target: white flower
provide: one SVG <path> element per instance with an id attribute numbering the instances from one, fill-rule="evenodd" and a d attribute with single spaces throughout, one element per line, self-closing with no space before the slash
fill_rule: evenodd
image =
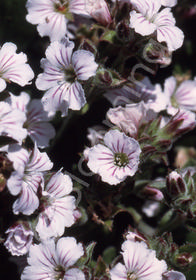
<path id="1" fill-rule="evenodd" d="M 47 114 L 44 110 L 42 105 L 41 100 L 37 99 L 30 100 L 30 96 L 26 93 L 25 92 L 21 92 L 20 96 L 16 96 L 10 93 L 10 97 L 6 100 L 9 104 L 10 103 L 12 108 L 20 110 L 26 114 L 26 120 L 24 124 L 24 126 L 27 130 L 28 135 L 29 135 L 34 142 L 36 142 L 37 146 L 41 148 L 47 147 L 49 144 L 50 139 L 54 138 L 55 134 L 55 130 L 52 125 L 52 124 L 49 123 L 49 119 Z"/>
<path id="2" fill-rule="evenodd" d="M 85 0 L 86 4 L 86 10 L 95 20 L 103 25 L 107 25 L 112 22 L 112 20 L 108 7 L 107 2 L 106 4 L 105 0 L 101 0 L 97 1 L 93 0 Z"/>
<path id="3" fill-rule="evenodd" d="M 156 257 L 156 251 L 148 249 L 146 243 L 142 242 L 135 242 L 128 240 L 122 244 L 122 253 L 124 264 L 118 263 L 110 272 L 111 280 L 123 280 L 127 279 L 134 280 L 138 279 L 143 280 L 162 280 L 162 274 L 167 270 L 167 266 L 164 260 L 159 261 Z"/>
<path id="4" fill-rule="evenodd" d="M 24 227 L 22 223 L 17 223 L 17 224 L 9 228 L 5 233 L 9 235 L 8 236 L 4 244 L 5 246 L 12 255 L 16 256 L 20 256 L 26 254 L 29 250 L 30 246 L 31 246 L 34 234 L 33 234 L 32 230 L 30 230 L 29 226 L 25 224 L 24 223 Z"/>
<path id="5" fill-rule="evenodd" d="M 136 172 L 138 168 L 139 162 L 139 157 L 141 150 L 138 142 L 134 139 L 129 137 L 117 130 L 112 130 L 105 134 L 104 139 L 104 145 L 100 144 L 93 146 L 88 152 L 88 162 L 87 164 L 91 171 L 100 175 L 102 180 L 112 185 L 116 185 L 126 179 L 127 176 L 133 176 Z"/>
<path id="6" fill-rule="evenodd" d="M 184 34 L 179 28 L 175 26 L 175 20 L 172 13 L 170 8 L 165 8 L 159 12 L 161 5 L 161 0 L 131 0 L 134 10 L 130 12 L 130 27 L 135 29 L 135 32 L 140 34 L 143 36 L 152 35 L 156 30 L 156 34 L 158 42 L 166 42 L 168 47 L 168 51 L 173 51 L 181 47 L 183 43 L 184 38 Z"/>
<path id="7" fill-rule="evenodd" d="M 75 208 L 76 210 L 75 200 L 74 196 L 69 195 L 72 190 L 72 182 L 69 176 L 65 175 L 61 172 L 59 172 L 52 175 L 52 176 L 46 185 L 45 190 L 41 199 L 41 203 L 40 208 L 41 212 L 39 216 L 38 223 L 36 227 L 36 231 L 37 231 L 41 239 L 48 239 L 46 238 L 61 236 L 64 232 L 65 227 L 69 227 L 73 225 L 76 220 L 75 217 Z"/>
<path id="8" fill-rule="evenodd" d="M 22 53 L 16 54 L 17 47 L 15 44 L 11 43 L 5 43 L 0 49 L 0 92 L 2 92 L 6 87 L 6 82 L 13 82 L 19 84 L 20 86 L 24 86 L 30 83 L 30 81 L 34 78 L 34 74 L 32 70 L 28 64 L 26 64 L 27 60 L 27 58 L 26 54 Z"/>
<path id="9" fill-rule="evenodd" d="M 26 20 L 31 23 L 38 25 L 37 28 L 40 36 L 49 36 L 51 41 L 59 40 L 63 38 L 68 32 L 67 27 L 68 20 L 72 20 L 73 16 L 72 14 L 77 14 L 88 15 L 85 9 L 85 0 L 28 0 L 26 6 L 28 11 L 28 15 L 26 16 Z"/>
<path id="10" fill-rule="evenodd" d="M 79 110 L 85 105 L 86 101 L 83 88 L 81 84 L 78 80 L 84 81 L 95 75 L 97 67 L 98 66 L 94 60 L 94 56 L 91 52 L 84 50 L 80 50 L 73 52 L 74 44 L 68 41 L 64 42 L 59 42 L 55 41 L 47 48 L 46 53 L 46 59 L 42 59 L 42 66 L 44 69 L 44 73 L 40 74 L 39 75 L 36 81 L 36 85 L 38 89 L 43 90 L 47 90 L 42 99 L 44 106 L 45 110 L 49 113 L 49 116 L 53 116 L 57 110 L 61 111 L 63 116 L 65 116 L 67 112 L 68 108 L 75 110 Z"/>
<path id="11" fill-rule="evenodd" d="M 28 152 L 27 150 L 16 145 L 10 145 L 7 156 L 9 160 L 13 161 L 13 166 L 15 170 L 10 177 L 7 182 L 7 186 L 9 190 L 12 195 L 19 195 L 19 196 L 13 205 L 13 210 L 14 214 L 19 214 L 20 212 L 26 215 L 30 215 L 38 208 L 39 204 L 39 200 L 37 195 L 38 189 L 41 185 L 43 180 L 43 172 L 51 169 L 53 165 L 46 153 L 40 153 L 36 145 L 32 151 Z"/>
<path id="12" fill-rule="evenodd" d="M 161 0 L 161 3 L 163 6 L 172 7 L 176 5 L 177 5 L 177 0 Z"/>
<path id="13" fill-rule="evenodd" d="M 20 143 L 18 144 L 21 144 L 23 139 L 25 139 L 27 135 L 27 130 L 23 128 L 23 125 L 26 120 L 26 117 L 24 113 L 17 109 L 15 109 L 13 110 L 11 106 L 8 103 L 4 102 L 0 102 L 0 135 L 8 136 L 14 139 Z"/>
<path id="14" fill-rule="evenodd" d="M 63 279 L 70 280 L 85 280 L 85 277 L 82 271 L 75 267 L 73 267 L 80 257 L 82 257 L 84 253 L 83 245 L 80 243 L 77 244 L 75 238 L 71 237 L 65 237 L 58 240 L 56 245 L 53 239 L 49 241 L 42 244 L 30 246 L 28 261 L 28 266 L 24 270 L 21 276 L 21 280 L 59 280 Z"/>
<path id="15" fill-rule="evenodd" d="M 178 112 L 178 108 L 190 111 L 196 111 L 196 82 L 194 79 L 193 81 L 189 80 L 183 81 L 178 87 L 177 82 L 175 77 L 171 76 L 165 80 L 164 89 L 163 94 L 167 103 L 167 112 L 172 115 L 174 115 Z"/>

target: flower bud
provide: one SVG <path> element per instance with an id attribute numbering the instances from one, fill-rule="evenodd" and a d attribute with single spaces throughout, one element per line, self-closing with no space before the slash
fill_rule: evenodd
<path id="1" fill-rule="evenodd" d="M 191 253 L 186 252 L 184 253 L 179 254 L 176 258 L 176 262 L 179 263 L 177 264 L 183 267 L 187 266 L 192 263 L 193 259 L 193 257 Z"/>
<path id="2" fill-rule="evenodd" d="M 109 9 L 108 10 L 107 2 L 106 4 L 105 0 L 93 1 L 95 0 L 85 0 L 86 2 L 86 10 L 90 15 L 91 16 L 99 23 L 105 26 L 106 26 L 112 22 L 112 20 Z"/>
<path id="3" fill-rule="evenodd" d="M 25 254 L 28 252 L 32 242 L 34 234 L 30 228 L 28 223 L 21 222 L 17 222 L 16 224 L 9 228 L 6 232 L 8 235 L 7 239 L 4 244 L 8 251 L 14 256 L 20 256 Z"/>
<path id="4" fill-rule="evenodd" d="M 152 39 L 150 39 L 150 40 L 143 50 L 143 56 L 147 62 L 152 63 L 158 63 L 162 65 L 162 67 L 164 66 L 168 66 L 171 62 L 171 52 L 169 52 L 167 47 L 164 46 L 160 43 Z"/>
<path id="5" fill-rule="evenodd" d="M 129 25 L 126 22 L 122 21 L 117 25 L 117 35 L 120 40 L 125 41 L 125 42 L 130 40 L 131 38 L 131 33 Z"/>
<path id="6" fill-rule="evenodd" d="M 171 197 L 176 197 L 186 192 L 186 186 L 184 181 L 180 174 L 179 175 L 176 171 L 172 171 L 167 177 L 166 182 L 168 192 Z"/>
<path id="7" fill-rule="evenodd" d="M 154 200 L 159 201 L 163 200 L 164 197 L 162 192 L 158 189 L 148 186 L 146 186 L 142 191 L 142 195 L 144 195 L 147 199 L 151 199 Z"/>

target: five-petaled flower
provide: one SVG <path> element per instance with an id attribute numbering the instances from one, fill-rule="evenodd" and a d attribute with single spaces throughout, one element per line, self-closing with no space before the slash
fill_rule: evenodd
<path id="1" fill-rule="evenodd" d="M 127 136 L 123 133 L 117 130 L 111 130 L 105 134 L 104 139 L 104 145 L 100 144 L 96 145 L 89 149 L 88 154 L 88 161 L 87 165 L 94 173 L 98 173 L 101 177 L 102 181 L 106 182 L 112 185 L 116 185 L 125 180 L 127 176 L 133 176 L 136 172 L 138 168 L 139 162 L 139 158 L 141 151 L 139 144 L 136 140 L 132 138 Z"/>
<path id="2" fill-rule="evenodd" d="M 6 87 L 6 82 L 11 83 L 9 82 L 13 82 L 21 86 L 24 86 L 30 83 L 30 81 L 34 78 L 34 74 L 31 68 L 26 62 L 27 62 L 27 58 L 26 54 L 22 53 L 17 54 L 16 52 L 17 48 L 15 44 L 8 42 L 7 41 L 0 49 L 0 92 L 2 92 Z"/>
<path id="3" fill-rule="evenodd" d="M 158 42 L 166 42 L 169 51 L 173 51 L 181 47 L 183 43 L 184 38 L 184 34 L 179 28 L 175 26 L 175 20 L 171 11 L 171 8 L 167 8 L 167 7 L 163 9 L 159 12 L 162 4 L 160 0 L 131 0 L 131 5 L 132 3 L 134 9 L 130 13 L 130 27 L 134 29 L 136 33 L 138 33 L 143 36 L 147 36 L 155 33 L 157 38 Z"/>
<path id="4" fill-rule="evenodd" d="M 35 144 L 33 151 L 28 151 L 27 149 L 23 148 L 18 145 L 14 144 L 9 146 L 8 153 L 8 158 L 13 162 L 13 166 L 15 170 L 11 175 L 7 182 L 7 186 L 9 190 L 12 195 L 19 195 L 13 205 L 13 210 L 14 214 L 22 213 L 26 215 L 30 215 L 37 209 L 39 205 L 38 190 L 39 187 L 42 187 L 43 179 L 43 173 L 51 169 L 53 165 L 49 158 L 45 152 L 41 153 Z"/>
<path id="5" fill-rule="evenodd" d="M 73 52 L 74 45 L 72 42 L 68 41 L 61 42 L 55 41 L 47 48 L 46 53 L 46 59 L 42 59 L 41 63 L 44 69 L 44 73 L 38 75 L 36 82 L 37 88 L 41 90 L 47 90 L 42 99 L 43 104 L 46 111 L 48 112 L 49 116 L 53 116 L 56 111 L 61 111 L 63 116 L 65 116 L 67 112 L 68 108 L 75 110 L 79 110 L 86 104 L 86 100 L 83 87 L 79 81 L 84 81 L 95 75 L 98 66 L 95 60 L 94 56 L 91 52 L 84 50 L 80 50 Z"/>
<path id="6" fill-rule="evenodd" d="M 71 179 L 68 175 L 64 175 L 61 171 L 53 174 L 46 184 L 46 185 L 42 194 L 40 206 L 40 212 L 36 229 L 41 239 L 48 239 L 46 238 L 61 236 L 64 232 L 65 227 L 69 227 L 73 225 L 76 219 L 74 214 L 76 210 L 75 197 L 71 195 L 69 195 L 73 188 Z"/>
<path id="7" fill-rule="evenodd" d="M 28 0 L 26 6 L 28 13 L 26 17 L 27 21 L 38 26 L 37 28 L 40 36 L 49 36 L 51 41 L 59 40 L 69 33 L 68 32 L 67 27 L 68 21 L 73 19 L 73 14 L 89 15 L 88 14 L 85 8 L 85 0 Z"/>
<path id="8" fill-rule="evenodd" d="M 28 260 L 28 266 L 24 270 L 21 276 L 21 280 L 39 280 L 41 279 L 60 280 L 64 279 L 69 280 L 77 279 L 75 280 L 85 280 L 85 277 L 82 271 L 75 267 L 74 266 L 78 259 L 84 255 L 84 250 L 82 244 L 80 243 L 77 244 L 75 238 L 71 237 L 64 237 L 59 239 L 56 244 L 53 238 L 45 242 L 38 245 L 32 245 L 30 248 Z"/>

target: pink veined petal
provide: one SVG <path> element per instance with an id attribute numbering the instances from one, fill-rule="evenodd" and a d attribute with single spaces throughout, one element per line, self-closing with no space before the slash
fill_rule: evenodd
<path id="1" fill-rule="evenodd" d="M 82 244 L 76 242 L 75 238 L 71 237 L 64 237 L 60 239 L 59 240 L 57 243 L 57 247 L 56 245 L 58 260 L 59 264 L 66 268 L 71 266 L 75 264 L 82 255 L 83 257 L 84 251 Z"/>
<path id="2" fill-rule="evenodd" d="M 39 200 L 37 196 L 30 186 L 28 185 L 23 185 L 19 198 L 14 202 L 13 207 L 13 211 L 16 215 L 20 213 L 22 213 L 26 215 L 30 215 L 38 208 L 39 204 Z"/>
<path id="3" fill-rule="evenodd" d="M 50 89 L 46 92 L 42 98 L 42 102 L 44 109 L 44 110 L 48 112 L 48 117 L 52 117 L 55 115 L 56 111 L 61 111 L 62 115 L 62 117 L 67 115 L 68 107 L 68 99 L 66 102 L 65 97 L 65 96 L 67 93 L 67 92 L 69 89 L 70 84 L 66 83 L 64 84 L 58 85 Z"/>
<path id="4" fill-rule="evenodd" d="M 74 43 L 67 40 L 64 40 L 63 43 L 61 42 L 56 41 L 51 43 L 49 47 L 47 48 L 46 53 L 46 57 L 51 64 L 52 65 L 54 65 L 60 67 L 64 66 L 67 67 L 69 66 L 71 62 L 71 58 L 74 46 Z"/>
<path id="5" fill-rule="evenodd" d="M 26 109 L 28 102 L 29 104 L 30 98 L 29 94 L 25 93 L 27 92 L 20 92 L 22 93 L 18 96 L 13 95 L 15 94 L 9 93 L 10 95 L 6 100 L 11 106 L 13 109 L 17 109 L 23 112 L 26 112 Z"/>
<path id="6" fill-rule="evenodd" d="M 53 5 L 53 1 L 49 0 L 28 0 L 26 4 L 26 7 L 28 11 L 28 15 L 26 16 L 26 20 L 31 23 L 33 24 L 37 24 L 45 22 L 47 17 L 52 13 L 53 13 L 54 9 Z"/>
<path id="7" fill-rule="evenodd" d="M 10 177 L 7 181 L 7 185 L 8 189 L 12 195 L 17 195 L 21 192 L 22 186 L 22 177 L 18 172 L 14 171 L 14 173 L 13 171 Z"/>
<path id="8" fill-rule="evenodd" d="M 51 41 L 56 41 L 60 40 L 66 35 L 67 31 L 67 21 L 66 17 L 62 14 L 58 13 L 53 13 L 49 15 L 48 15 L 45 21 L 45 22 L 38 24 L 38 25 L 37 29 L 41 37 L 45 36 L 49 36 Z"/>
<path id="9" fill-rule="evenodd" d="M 0 67 L 1 77 L 6 80 L 9 80 L 23 86 L 30 83 L 30 81 L 34 78 L 34 74 L 32 70 L 28 64 L 26 64 L 27 60 L 27 58 L 26 54 L 22 53 L 17 54 L 16 51 L 17 48 L 15 44 L 11 43 L 6 43 L 1 47 L 0 52 Z"/>
<path id="10" fill-rule="evenodd" d="M 69 9 L 71 13 L 79 14 L 84 15 L 88 15 L 88 12 L 86 10 L 86 1 L 84 0 L 70 0 L 70 4 Z"/>
<path id="11" fill-rule="evenodd" d="M 78 50 L 73 53 L 72 60 L 72 64 L 79 80 L 88 80 L 90 77 L 95 75 L 98 66 L 96 62 L 95 63 L 95 58 L 93 54 L 91 52 L 84 50 Z"/>
<path id="12" fill-rule="evenodd" d="M 41 153 L 37 147 L 36 143 L 34 147 L 34 148 L 31 154 L 30 159 L 26 168 L 27 171 L 32 171 L 41 172 L 49 170 L 53 167 L 53 163 L 50 160 L 48 156 L 45 152 Z"/>
<path id="13" fill-rule="evenodd" d="M 77 81 L 75 82 L 69 86 L 66 92 L 66 94 L 64 98 L 65 101 L 69 104 L 69 108 L 73 110 L 79 110 L 86 104 L 86 100 L 85 96 L 84 91 L 81 84 Z"/>
<path id="14" fill-rule="evenodd" d="M 43 270 L 48 271 L 49 274 L 51 270 L 52 271 L 57 264 L 58 260 L 56 253 L 55 243 L 53 239 L 51 239 L 49 240 L 42 244 L 42 243 L 38 245 L 32 245 L 30 248 L 29 252 L 29 256 L 27 260 L 29 265 L 34 266 L 36 266 L 35 274 L 37 272 L 42 272 L 39 270 Z"/>
<path id="15" fill-rule="evenodd" d="M 154 22 L 157 26 L 158 27 L 165 26 L 169 25 L 167 26 L 174 26 L 176 21 L 175 22 L 175 18 L 174 18 L 170 8 L 166 8 L 164 9 L 155 16 L 154 21 Z"/>
<path id="16" fill-rule="evenodd" d="M 134 29 L 135 29 L 135 32 L 141 34 L 142 36 L 146 36 L 152 34 L 156 30 L 156 26 L 155 24 L 151 22 L 147 19 L 140 13 L 135 12 L 137 11 L 132 11 L 130 14 L 130 24 L 129 26 Z"/>
<path id="17" fill-rule="evenodd" d="M 13 166 L 15 170 L 21 174 L 23 174 L 25 169 L 25 167 L 29 160 L 29 155 L 28 151 L 17 144 L 12 144 L 14 145 L 10 145 L 9 148 L 7 157 L 13 162 Z"/>
<path id="18" fill-rule="evenodd" d="M 185 81 L 180 84 L 180 85 L 177 89 L 175 95 L 175 97 L 180 107 L 185 108 L 183 109 L 189 110 L 196 111 L 196 82 L 194 81 Z"/>
<path id="19" fill-rule="evenodd" d="M 152 18 L 159 10 L 161 6 L 161 1 L 159 0 L 132 0 L 130 1 L 134 8 L 140 13 L 144 16 L 147 16 L 148 18 Z"/>
<path id="20" fill-rule="evenodd" d="M 160 26 L 157 30 L 157 40 L 160 42 L 166 42 L 168 47 L 169 52 L 170 51 L 173 51 L 181 47 L 183 43 L 184 38 L 184 34 L 183 33 L 178 27 L 174 26 Z"/>
<path id="21" fill-rule="evenodd" d="M 59 171 L 53 175 L 52 176 L 47 184 L 45 188 L 46 191 L 56 197 L 59 198 L 69 194 L 72 190 L 73 188 L 73 184 L 70 177 L 68 175 L 64 175 L 63 173 Z"/>

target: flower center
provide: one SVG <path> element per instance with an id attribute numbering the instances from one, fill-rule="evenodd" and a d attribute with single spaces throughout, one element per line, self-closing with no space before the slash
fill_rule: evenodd
<path id="1" fill-rule="evenodd" d="M 170 102 L 171 100 L 171 103 L 174 108 L 178 108 L 179 106 L 175 97 L 175 92 L 171 97 Z"/>
<path id="2" fill-rule="evenodd" d="M 54 3 L 54 7 L 55 11 L 60 13 L 65 14 L 68 12 L 69 8 L 69 1 L 67 0 L 58 0 Z"/>
<path id="3" fill-rule="evenodd" d="M 129 160 L 127 154 L 123 153 L 115 153 L 114 158 L 114 164 L 119 167 L 125 167 L 129 162 Z"/>
<path id="4" fill-rule="evenodd" d="M 70 83 L 74 83 L 76 79 L 77 76 L 73 67 L 71 66 L 63 70 L 64 72 L 64 77 L 66 81 Z"/>
<path id="5" fill-rule="evenodd" d="M 128 272 L 127 275 L 127 280 L 137 280 L 138 279 L 136 275 L 132 272 Z"/>
<path id="6" fill-rule="evenodd" d="M 55 267 L 54 272 L 55 272 L 54 279 L 57 280 L 63 280 L 64 279 L 65 271 L 65 269 L 61 266 L 59 265 Z"/>

